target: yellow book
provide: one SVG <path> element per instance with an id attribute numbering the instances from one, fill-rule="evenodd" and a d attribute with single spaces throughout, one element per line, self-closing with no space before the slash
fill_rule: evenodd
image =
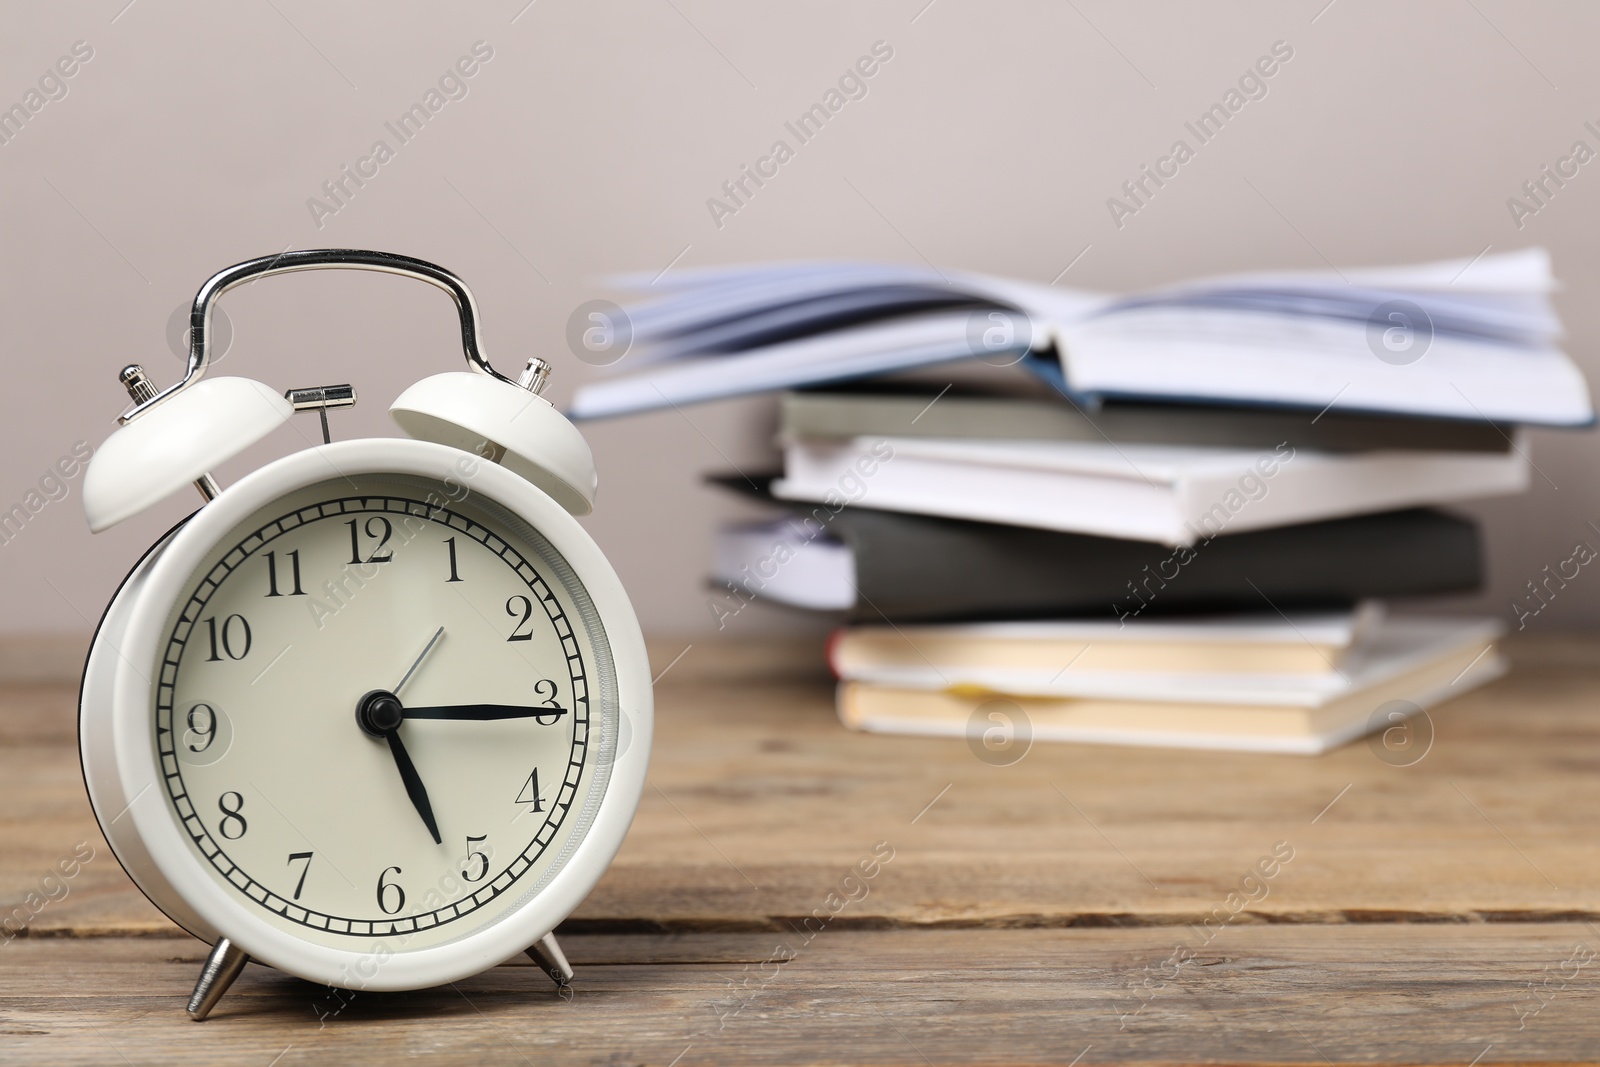
<path id="1" fill-rule="evenodd" d="M 1329 674 L 1335 672 L 1383 619 L 1381 605 L 1370 601 L 1353 611 L 1254 616 L 1250 615 L 1137 621 L 1123 625 L 1114 620 L 1041 621 L 891 626 L 856 626 L 839 630 L 830 643 L 829 658 L 836 677 L 848 680 L 898 681 L 918 685 L 961 683 L 983 685 L 991 672 L 1034 672 L 1048 677 L 1069 671 L 1081 676 L 1105 672 L 1239 673 L 1262 674 Z"/>
<path id="2" fill-rule="evenodd" d="M 1319 754 L 1375 730 L 1389 728 L 1414 709 L 1425 709 L 1499 677 L 1506 667 L 1494 643 L 1499 625 L 1476 620 L 1408 620 L 1386 624 L 1359 661 L 1348 663 L 1335 684 L 1292 689 L 1262 687 L 1192 692 L 1187 699 L 1148 699 L 1131 690 L 1126 697 L 1041 695 L 969 687 L 919 688 L 846 680 L 838 688 L 838 712 L 846 726 L 871 732 L 980 739 L 994 727 L 1034 740 L 1065 741 L 1303 754 Z"/>

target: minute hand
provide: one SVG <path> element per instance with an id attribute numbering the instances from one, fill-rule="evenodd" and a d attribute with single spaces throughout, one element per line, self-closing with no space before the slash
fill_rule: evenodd
<path id="1" fill-rule="evenodd" d="M 429 707 L 406 707 L 404 714 L 407 719 L 470 720 L 499 720 L 537 717 L 541 719 L 548 717 L 558 718 L 566 713 L 567 709 L 555 706 L 528 706 L 480 703 Z"/>

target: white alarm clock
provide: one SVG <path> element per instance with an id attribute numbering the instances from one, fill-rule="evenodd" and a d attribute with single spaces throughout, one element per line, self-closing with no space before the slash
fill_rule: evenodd
<path id="1" fill-rule="evenodd" d="M 572 973 L 550 932 L 586 897 L 621 845 L 643 788 L 652 730 L 651 676 L 636 616 L 612 567 L 572 515 L 589 512 L 597 485 L 591 453 L 577 429 L 539 394 L 550 367 L 533 358 L 517 382 L 498 374 L 479 351 L 477 307 L 462 282 L 435 264 L 380 252 L 318 249 L 250 260 L 211 277 L 195 297 L 186 377 L 158 394 L 137 365 L 120 376 L 136 403 L 92 460 L 82 487 L 90 528 L 98 533 L 194 482 L 208 502 L 147 551 L 106 608 L 86 663 L 79 708 L 83 776 L 100 826 L 123 867 L 155 906 L 212 947 L 188 1010 L 203 1020 L 248 959 L 342 989 L 402 990 L 453 982 L 527 951 L 563 985 Z M 206 378 L 210 316 L 218 296 L 241 283 L 284 272 L 334 268 L 376 270 L 433 283 L 456 300 L 468 367 L 418 381 L 390 409 L 407 438 L 329 442 L 327 410 L 355 402 L 349 385 L 279 392 L 245 378 Z M 320 412 L 324 443 L 274 461 L 221 490 L 206 472 L 288 421 L 296 409 Z"/>

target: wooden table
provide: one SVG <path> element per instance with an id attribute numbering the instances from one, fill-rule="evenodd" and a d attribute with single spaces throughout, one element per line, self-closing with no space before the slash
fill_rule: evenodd
<path id="1" fill-rule="evenodd" d="M 1396 767 L 1361 742 L 1319 759 L 1039 745 L 1012 767 L 987 766 L 962 742 L 849 735 L 834 720 L 827 681 L 791 665 L 816 662 L 816 651 L 694 646 L 658 685 L 657 749 L 640 815 L 616 864 L 560 935 L 578 976 L 568 1000 L 529 965 L 511 965 L 440 990 L 334 997 L 330 992 L 252 964 L 206 1024 L 183 1014 L 205 947 L 177 931 L 132 888 L 97 832 L 78 776 L 71 683 L 0 686 L 0 906 L 16 904 L 80 841 L 96 849 L 63 898 L 41 909 L 23 936 L 0 946 L 0 1060 L 46 1064 L 387 1062 L 404 1054 L 442 1063 L 704 1063 L 1567 1062 L 1600 1058 L 1600 642 L 1557 638 L 1513 647 L 1513 674 L 1434 713 L 1434 746 L 1417 764 Z M 844 881 L 875 850 L 888 859 L 870 880 Z M 1243 881 L 1273 849 L 1293 857 Z"/>

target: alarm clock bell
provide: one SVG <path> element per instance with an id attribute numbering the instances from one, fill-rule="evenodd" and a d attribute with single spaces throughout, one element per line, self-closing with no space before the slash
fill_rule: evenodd
<path id="1" fill-rule="evenodd" d="M 537 485 L 575 516 L 591 513 L 597 489 L 597 475 L 590 448 L 578 429 L 547 400 L 536 394 L 548 376 L 548 365 L 534 359 L 515 387 L 484 374 L 467 371 L 446 372 L 421 380 L 403 392 L 390 407 L 391 416 L 409 436 L 483 454 Z"/>
<path id="2" fill-rule="evenodd" d="M 98 449 L 85 474 L 83 490 L 86 515 L 92 532 L 99 533 L 148 508 L 188 483 L 199 483 L 208 499 L 218 491 L 206 472 L 214 465 L 232 458 L 282 425 L 295 413 L 289 401 L 262 383 L 241 377 L 222 377 L 202 381 L 113 433 Z M 121 380 L 136 395 L 150 388 L 142 368 L 132 364 L 122 371 Z"/>
<path id="3" fill-rule="evenodd" d="M 407 436 L 476 452 L 526 478 L 575 516 L 590 513 L 598 487 L 592 451 L 577 428 L 540 394 L 548 379 L 550 364 L 532 357 L 516 381 L 496 372 L 478 346 L 478 313 L 471 293 L 455 275 L 431 263 L 390 253 L 343 249 L 286 252 L 244 262 L 217 273 L 197 293 L 190 316 L 190 350 L 185 377 L 159 393 L 137 363 L 124 368 L 119 377 L 135 404 L 118 419 L 122 424 L 97 451 L 84 477 L 84 506 L 91 531 L 98 533 L 148 509 L 190 482 L 209 500 L 220 491 L 208 471 L 266 437 L 300 410 L 322 409 L 325 443 L 327 438 L 326 408 L 354 403 L 354 392 L 344 385 L 279 393 L 259 381 L 238 377 L 204 379 L 210 360 L 210 318 L 217 299 L 228 290 L 266 276 L 316 269 L 375 270 L 427 282 L 447 292 L 457 305 L 468 370 L 434 374 L 405 390 L 389 410 Z"/>
<path id="4" fill-rule="evenodd" d="M 456 276 L 432 263 L 384 252 L 330 249 L 292 252 L 247 261 L 217 273 L 201 287 L 192 306 L 188 364 L 183 379 L 159 392 L 138 364 L 126 366 L 118 377 L 135 403 L 118 418 L 121 425 L 99 449 L 88 467 L 82 491 L 90 529 L 98 533 L 146 510 L 191 482 L 208 502 L 223 493 L 207 471 L 265 438 L 299 411 L 319 410 L 325 445 L 329 440 L 326 410 L 356 402 L 350 385 L 277 391 L 260 382 L 240 377 L 204 378 L 210 361 L 210 319 L 216 300 L 231 288 L 266 276 L 315 269 L 375 270 L 426 282 L 446 291 L 457 305 L 467 369 L 428 376 L 403 392 L 389 409 L 398 426 L 411 437 L 478 453 L 529 481 L 574 516 L 591 511 L 598 485 L 592 453 L 578 429 L 541 395 L 551 365 L 533 357 L 516 381 L 499 374 L 482 354 L 477 341 L 478 315 L 472 294 Z M 204 1020 L 248 958 L 224 936 L 215 943 L 189 1004 L 190 1017 Z M 566 985 L 573 973 L 553 935 L 545 934 L 526 951 L 559 984 Z"/>

